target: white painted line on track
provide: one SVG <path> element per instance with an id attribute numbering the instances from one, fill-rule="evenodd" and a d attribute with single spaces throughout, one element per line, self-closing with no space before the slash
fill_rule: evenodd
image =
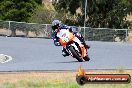
<path id="1" fill-rule="evenodd" d="M 0 54 L 0 63 L 5 63 L 10 61 L 14 59 L 11 57 L 11 56 L 3 54 Z"/>

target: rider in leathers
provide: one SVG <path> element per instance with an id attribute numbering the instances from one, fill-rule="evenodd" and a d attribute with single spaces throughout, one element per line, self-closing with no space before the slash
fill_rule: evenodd
<path id="1" fill-rule="evenodd" d="M 74 29 L 70 26 L 64 25 L 62 25 L 61 21 L 57 20 L 54 20 L 52 23 L 52 27 L 53 31 L 52 38 L 54 41 L 54 45 L 57 46 L 61 46 L 60 41 L 59 43 L 59 38 L 57 36 L 57 32 L 58 34 L 59 30 L 67 30 L 67 28 L 70 32 L 74 33 L 76 37 L 80 40 L 85 47 L 85 48 L 89 49 L 90 47 L 87 45 L 86 44 L 82 35 L 79 33 L 75 31 L 72 30 Z M 65 58 L 65 56 L 69 56 L 69 54 L 63 46 L 62 50 L 62 54 Z"/>

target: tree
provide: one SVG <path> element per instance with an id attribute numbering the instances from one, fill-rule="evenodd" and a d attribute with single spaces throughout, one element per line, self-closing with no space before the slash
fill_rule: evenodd
<path id="1" fill-rule="evenodd" d="M 76 10 L 79 8 L 80 0 L 60 0 L 56 1 L 56 0 L 53 2 L 53 5 L 56 11 L 59 13 L 63 14 L 63 19 L 61 19 L 62 21 L 68 24 L 73 25 L 71 24 L 76 24 L 77 23 L 76 16 L 77 18 Z"/>
<path id="2" fill-rule="evenodd" d="M 42 1 L 44 0 L 35 0 L 35 2 L 41 5 L 42 5 Z"/>
<path id="3" fill-rule="evenodd" d="M 130 0 L 86 0 L 88 1 L 87 6 L 88 4 L 87 11 L 87 19 L 86 26 L 95 27 L 101 27 L 118 28 L 123 28 L 127 27 L 125 17 L 126 19 L 127 14 L 128 14 L 132 13 L 132 1 Z M 64 12 L 68 14 L 70 12 L 72 14 L 76 14 L 76 10 L 79 8 L 81 8 L 81 13 L 83 14 L 78 14 L 78 18 L 77 18 L 80 25 L 82 26 L 84 22 L 84 17 L 85 13 L 84 15 L 85 9 L 85 0 L 59 0 L 58 2 L 54 2 L 54 5 L 57 11 L 66 11 Z M 74 4 L 75 3 L 77 4 Z"/>
<path id="4" fill-rule="evenodd" d="M 19 21 L 26 21 L 27 22 L 33 12 L 37 5 L 38 4 L 34 1 L 36 0 L 22 0 L 24 1 L 17 0 L 2 0 L 0 4 L 0 14 L 1 12 L 0 16 L 2 20 L 6 20 Z"/>
<path id="5" fill-rule="evenodd" d="M 19 0 L 1 0 L 0 3 L 0 19 L 2 20 L 6 20 L 17 21 L 22 22 L 20 21 L 28 22 L 29 19 L 34 12 L 34 10 L 37 6 L 38 4 L 42 4 L 39 2 L 43 0 L 40 0 L 38 3 L 38 0 L 21 0 L 23 1 Z M 17 35 L 15 33 L 16 29 L 12 29 L 12 36 L 13 36 Z"/>
<path id="6" fill-rule="evenodd" d="M 48 6 L 44 4 L 45 5 L 40 6 L 37 8 L 36 9 L 34 15 L 33 13 L 29 21 L 29 22 L 38 23 L 45 24 L 49 24 L 55 19 L 61 19 L 59 20 L 63 19 L 63 17 L 64 13 L 58 13 L 54 10 L 53 6 Z"/>
<path id="7" fill-rule="evenodd" d="M 79 6 L 80 0 L 59 0 L 58 2 L 56 1 L 53 2 L 53 6 L 54 5 L 56 10 L 59 12 L 66 12 L 66 13 L 70 12 L 71 14 L 75 14 L 77 9 L 79 8 Z"/>

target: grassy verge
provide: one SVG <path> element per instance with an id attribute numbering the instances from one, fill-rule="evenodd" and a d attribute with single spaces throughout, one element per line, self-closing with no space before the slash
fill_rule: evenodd
<path id="1" fill-rule="evenodd" d="M 23 73 L 17 72 L 19 73 L 0 73 L 0 88 L 132 88 L 132 83 L 126 84 L 87 84 L 83 86 L 81 86 L 77 84 L 75 78 L 76 80 L 76 72 L 21 72 Z M 88 71 L 88 74 L 112 74 L 110 73 L 115 74 L 113 73 L 118 74 L 128 74 L 132 75 L 132 70 L 117 70 L 119 71 L 115 70 L 114 71 L 106 70 L 108 71 L 101 70 L 103 71 L 100 70 L 96 71 Z"/>

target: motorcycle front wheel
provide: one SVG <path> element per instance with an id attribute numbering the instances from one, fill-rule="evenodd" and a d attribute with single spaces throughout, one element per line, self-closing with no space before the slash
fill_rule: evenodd
<path id="1" fill-rule="evenodd" d="M 80 62 L 83 62 L 82 58 L 81 58 L 74 48 L 71 46 L 70 45 L 69 49 L 74 57 Z"/>

